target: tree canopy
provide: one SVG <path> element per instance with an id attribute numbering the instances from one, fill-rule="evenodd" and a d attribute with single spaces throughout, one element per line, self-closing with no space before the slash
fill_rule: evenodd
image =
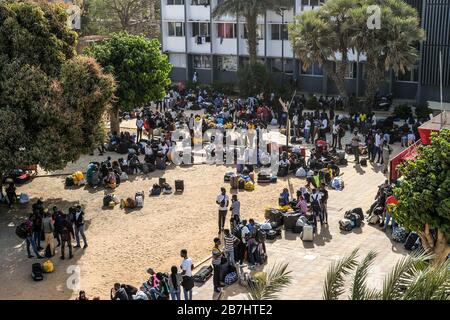
<path id="1" fill-rule="evenodd" d="M 99 43 L 85 49 L 85 53 L 96 58 L 98 62 L 102 65 L 105 71 L 113 75 L 118 83 L 116 94 L 117 100 L 112 116 L 111 123 L 111 130 L 118 132 L 117 113 L 119 109 L 123 111 L 129 111 L 137 107 L 141 107 L 155 100 L 165 97 L 165 89 L 171 84 L 170 73 L 172 67 L 168 60 L 168 56 L 161 52 L 159 40 L 153 39 L 148 39 L 143 36 L 129 34 L 125 32 L 121 32 L 112 34 L 111 38 Z"/>
<path id="2" fill-rule="evenodd" d="M 393 215 L 397 222 L 410 230 L 418 232 L 421 238 L 423 247 L 435 251 L 437 261 L 443 261 L 450 252 L 450 247 L 448 243 L 450 236 L 450 130 L 443 130 L 439 133 L 434 133 L 431 138 L 432 144 L 425 146 L 420 146 L 418 150 L 418 157 L 413 160 L 408 160 L 400 166 L 400 172 L 404 175 L 400 186 L 394 190 L 399 203 Z"/>
<path id="3" fill-rule="evenodd" d="M 66 14 L 62 6 L 42 3 L 0 3 L 0 35 L 6 42 L 0 41 L 3 53 L 0 57 L 0 146 L 0 175 L 18 166 L 37 164 L 48 170 L 62 169 L 70 161 L 76 160 L 81 153 L 89 152 L 103 140 L 102 117 L 113 95 L 115 83 L 111 75 L 105 75 L 96 61 L 91 58 L 75 56 L 76 35 L 69 30 L 66 24 Z M 63 44 L 61 39 L 70 39 Z"/>

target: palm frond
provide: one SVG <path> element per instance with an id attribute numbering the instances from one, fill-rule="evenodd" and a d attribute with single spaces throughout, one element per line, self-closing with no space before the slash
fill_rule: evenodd
<path id="1" fill-rule="evenodd" d="M 386 300 L 396 300 L 401 298 L 407 288 L 412 284 L 418 273 L 426 268 L 426 262 L 434 257 L 432 254 L 421 249 L 420 251 L 414 252 L 410 255 L 399 260 L 384 280 L 381 295 L 381 299 Z"/>
<path id="2" fill-rule="evenodd" d="M 367 287 L 366 281 L 367 277 L 369 268 L 371 267 L 377 255 L 377 253 L 371 250 L 364 259 L 358 266 L 355 272 L 352 283 L 350 299 L 353 300 L 364 300 L 375 295 L 376 297 L 376 293 L 372 291 L 370 293 Z"/>
<path id="3" fill-rule="evenodd" d="M 323 300 L 337 300 L 344 292 L 345 277 L 357 266 L 356 256 L 357 258 L 358 249 L 354 249 L 349 256 L 345 257 L 334 263 L 330 266 L 325 280 L 323 296 Z"/>
<path id="4" fill-rule="evenodd" d="M 271 267 L 267 275 L 263 278 L 259 278 L 255 281 L 249 282 L 249 292 L 248 296 L 250 300 L 273 300 L 278 298 L 278 295 L 282 289 L 290 284 L 292 279 L 291 274 L 290 276 L 291 271 L 287 271 L 288 263 L 277 263 Z"/>

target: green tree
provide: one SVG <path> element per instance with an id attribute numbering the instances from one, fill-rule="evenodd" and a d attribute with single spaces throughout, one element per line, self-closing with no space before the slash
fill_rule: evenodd
<path id="1" fill-rule="evenodd" d="M 352 27 L 356 32 L 353 41 L 354 48 L 359 52 L 363 52 L 366 57 L 365 68 L 368 75 L 367 80 L 367 86 L 365 92 L 365 98 L 367 106 L 371 107 L 374 101 L 374 97 L 376 92 L 385 80 L 386 71 L 393 70 L 396 75 L 403 74 L 416 64 L 419 58 L 418 43 L 424 39 L 424 32 L 420 27 L 420 22 L 417 11 L 412 7 L 403 1 L 391 0 L 369 0 L 361 2 L 358 6 L 350 10 L 349 14 L 352 20 Z M 379 29 L 370 29 L 367 27 L 368 13 L 368 7 L 372 5 L 377 5 L 381 10 L 381 21 Z"/>
<path id="2" fill-rule="evenodd" d="M 291 271 L 287 271 L 288 263 L 277 263 L 271 267 L 268 273 L 264 272 L 259 272 L 255 274 L 249 282 L 249 289 L 248 298 L 251 300 L 273 300 L 278 298 L 278 296 L 282 289 L 290 284 L 292 280 Z"/>
<path id="3" fill-rule="evenodd" d="M 368 272 L 374 261 L 377 255 L 375 252 L 370 252 L 359 264 L 357 260 L 358 254 L 358 248 L 349 255 L 332 264 L 329 268 L 325 281 L 323 291 L 323 300 L 337 300 L 346 292 L 345 279 L 354 271 L 348 297 L 349 300 L 449 300 L 450 296 L 449 292 L 450 286 L 450 261 L 442 262 L 438 264 L 430 264 L 428 261 L 434 256 L 424 251 L 420 251 L 414 252 L 410 255 L 399 260 L 385 278 L 381 290 L 368 288 L 367 283 Z"/>
<path id="4" fill-rule="evenodd" d="M 35 65 L 49 75 L 53 76 L 58 75 L 62 64 L 67 60 L 75 56 L 75 47 L 77 35 L 67 27 L 67 15 L 63 6 L 56 4 L 20 2 L 14 2 L 0 4 L 0 54 L 4 55 L 11 60 L 16 60 L 24 64 Z"/>
<path id="5" fill-rule="evenodd" d="M 248 96 L 254 96 L 260 93 L 265 91 L 272 86 L 272 82 L 269 74 L 265 65 L 260 63 L 257 63 L 252 66 L 248 65 L 244 66 L 238 70 L 239 87 L 239 91 L 241 95 Z"/>
<path id="6" fill-rule="evenodd" d="M 418 155 L 416 159 L 404 162 L 399 168 L 404 178 L 400 186 L 394 190 L 399 203 L 393 213 L 395 220 L 410 230 L 418 232 L 422 241 L 422 246 L 435 253 L 437 262 L 444 261 L 450 253 L 449 239 L 450 235 L 450 130 L 446 129 L 432 135 L 430 145 L 418 147 Z"/>
<path id="7" fill-rule="evenodd" d="M 258 25 L 257 20 L 258 16 L 265 14 L 267 10 L 279 11 L 282 8 L 290 9 L 294 4 L 294 2 L 289 0 L 223 0 L 218 5 L 213 12 L 214 17 L 222 16 L 227 14 L 239 16 L 243 16 L 245 20 L 247 33 L 247 41 L 250 64 L 252 66 L 256 64 L 257 60 L 258 45 L 257 32 Z"/>
<path id="8" fill-rule="evenodd" d="M 341 96 L 346 97 L 348 96 L 345 79 L 346 79 L 349 61 L 348 52 L 352 45 L 352 39 L 354 35 L 354 31 L 351 24 L 352 20 L 349 14 L 350 10 L 361 0 L 329 0 L 317 10 L 307 11 L 296 17 L 295 22 L 289 25 L 289 37 L 293 45 L 293 49 L 302 62 L 302 68 L 305 70 L 317 62 L 326 72 L 335 84 Z"/>
<path id="9" fill-rule="evenodd" d="M 66 25 L 66 19 L 61 19 L 59 24 L 55 24 L 48 33 L 37 32 L 36 29 L 44 31 L 55 17 L 65 17 L 66 13 L 60 5 L 28 3 L 0 3 L 0 16 L 0 34 L 5 37 L 8 29 L 12 34 L 8 36 L 15 41 L 2 43 L 2 49 L 5 54 L 0 55 L 0 146 L 0 176 L 17 167 L 37 164 L 47 170 L 61 169 L 70 161 L 77 160 L 80 154 L 91 151 L 102 139 L 102 117 L 113 95 L 114 81 L 111 76 L 105 74 L 93 58 L 75 57 L 70 53 L 75 51 L 75 40 L 69 48 L 54 40 L 63 34 L 71 34 Z M 54 56 L 54 67 L 46 58 Z M 55 41 L 55 47 L 49 45 Z M 32 50 L 35 45 L 37 50 Z"/>
<path id="10" fill-rule="evenodd" d="M 111 128 L 111 132 L 119 132 L 119 110 L 125 111 L 129 111 L 137 107 L 143 106 L 155 100 L 163 98 L 165 94 L 165 90 L 171 83 L 169 76 L 172 68 L 167 56 L 161 52 L 159 40 L 153 39 L 150 40 L 142 36 L 135 35 L 131 35 L 125 32 L 121 32 L 112 34 L 111 38 L 99 43 L 85 49 L 86 54 L 95 57 L 98 62 L 102 65 L 105 71 L 112 74 L 118 83 L 116 93 L 117 100 L 110 112 Z"/>

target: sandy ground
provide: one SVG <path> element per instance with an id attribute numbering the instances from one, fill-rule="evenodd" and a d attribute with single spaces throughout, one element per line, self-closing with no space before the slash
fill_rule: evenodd
<path id="1" fill-rule="evenodd" d="M 113 209 L 102 209 L 102 199 L 106 191 L 102 188 L 95 190 L 83 187 L 77 188 L 64 188 L 64 176 L 49 177 L 41 176 L 18 188 L 18 193 L 27 192 L 32 200 L 27 206 L 17 206 L 11 210 L 0 206 L 0 282 L 2 286 L 0 293 L 0 299 L 73 299 L 79 291 L 69 289 L 66 283 L 71 275 L 67 273 L 67 268 L 73 265 L 79 266 L 81 271 L 80 288 L 86 291 L 89 296 L 97 296 L 108 300 L 110 289 L 115 282 L 127 283 L 138 286 L 147 279 L 146 269 L 151 267 L 158 271 L 168 272 L 172 265 L 180 265 L 181 259 L 179 255 L 180 249 L 186 248 L 195 264 L 208 257 L 212 242 L 217 233 L 217 209 L 215 199 L 222 186 L 226 186 L 230 194 L 229 184 L 223 184 L 223 174 L 234 169 L 223 166 L 201 165 L 176 167 L 172 165 L 165 172 L 157 171 L 145 176 L 133 176 L 130 181 L 123 182 L 114 192 L 119 199 L 134 196 L 135 192 L 145 190 L 146 196 L 144 208 L 127 213 L 118 206 Z M 52 260 L 55 265 L 55 273 L 47 274 L 43 282 L 33 282 L 30 276 L 31 264 L 38 260 L 27 258 L 25 243 L 14 234 L 15 226 L 24 220 L 31 211 L 31 206 L 39 197 L 43 197 L 46 206 L 50 208 L 55 205 L 65 210 L 72 205 L 79 203 L 84 206 L 86 214 L 86 233 L 89 245 L 86 250 L 75 249 L 73 260 L 60 260 L 58 253 Z M 241 204 L 242 217 L 260 220 L 264 219 L 264 209 L 269 205 L 276 205 L 279 194 L 284 187 L 290 187 L 292 191 L 305 183 L 302 179 L 279 179 L 278 184 L 258 185 L 253 192 L 242 191 L 238 193 Z M 168 183 L 174 186 L 174 179 L 182 179 L 185 183 L 185 192 L 180 195 L 173 194 L 156 197 L 148 197 L 148 191 L 160 176 L 166 177 Z M 79 161 L 69 164 L 67 168 L 57 173 L 70 173 L 76 170 L 85 170 L 89 161 L 103 159 L 110 154 L 113 160 L 123 155 L 106 153 L 103 157 L 95 156 L 83 156 Z"/>

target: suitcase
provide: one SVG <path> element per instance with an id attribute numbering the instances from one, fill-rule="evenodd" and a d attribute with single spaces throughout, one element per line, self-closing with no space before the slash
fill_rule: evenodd
<path id="1" fill-rule="evenodd" d="M 303 230 L 303 226 L 299 225 L 295 225 L 292 230 L 293 233 L 301 234 L 301 233 Z"/>
<path id="2" fill-rule="evenodd" d="M 245 180 L 241 179 L 239 179 L 238 182 L 238 189 L 243 190 L 245 189 Z"/>
<path id="3" fill-rule="evenodd" d="M 165 170 L 166 168 L 166 163 L 164 159 L 160 157 L 157 157 L 156 159 L 156 163 L 155 165 L 156 169 L 161 170 Z"/>
<path id="4" fill-rule="evenodd" d="M 285 230 L 292 230 L 297 224 L 297 222 L 299 218 L 299 214 L 295 215 L 288 215 L 284 217 L 284 226 Z"/>
<path id="5" fill-rule="evenodd" d="M 415 232 L 411 232 L 406 239 L 404 246 L 406 250 L 412 250 L 414 246 L 414 245 L 419 237 L 417 233 Z"/>
<path id="6" fill-rule="evenodd" d="M 194 282 L 201 283 L 205 283 L 213 274 L 213 267 L 211 266 L 203 266 L 193 277 Z"/>
<path id="7" fill-rule="evenodd" d="M 109 204 L 113 199 L 113 195 L 109 194 L 107 196 L 106 194 L 103 198 L 103 206 L 105 207 L 109 206 Z"/>
<path id="8" fill-rule="evenodd" d="M 32 265 L 32 270 L 31 275 L 33 280 L 35 281 L 39 281 L 43 280 L 43 274 L 42 265 L 39 263 L 35 263 L 33 264 Z"/>
<path id="9" fill-rule="evenodd" d="M 143 192 L 139 192 L 135 194 L 135 206 L 139 208 L 142 208 L 144 205 L 144 194 Z"/>
<path id="10" fill-rule="evenodd" d="M 183 192 L 184 190 L 184 180 L 175 180 L 175 191 L 178 192 Z"/>
<path id="11" fill-rule="evenodd" d="M 230 184 L 232 189 L 238 189 L 239 187 L 239 177 L 235 175 L 231 177 Z"/>
<path id="12" fill-rule="evenodd" d="M 163 186 L 166 182 L 166 178 L 160 177 L 159 180 L 159 186 L 162 187 L 163 187 Z"/>
<path id="13" fill-rule="evenodd" d="M 277 181 L 277 176 L 273 176 L 270 178 L 270 182 L 272 183 L 276 183 Z"/>
<path id="14" fill-rule="evenodd" d="M 313 226 L 309 225 L 305 225 L 301 234 L 301 239 L 304 241 L 313 241 L 314 237 L 314 230 Z"/>

